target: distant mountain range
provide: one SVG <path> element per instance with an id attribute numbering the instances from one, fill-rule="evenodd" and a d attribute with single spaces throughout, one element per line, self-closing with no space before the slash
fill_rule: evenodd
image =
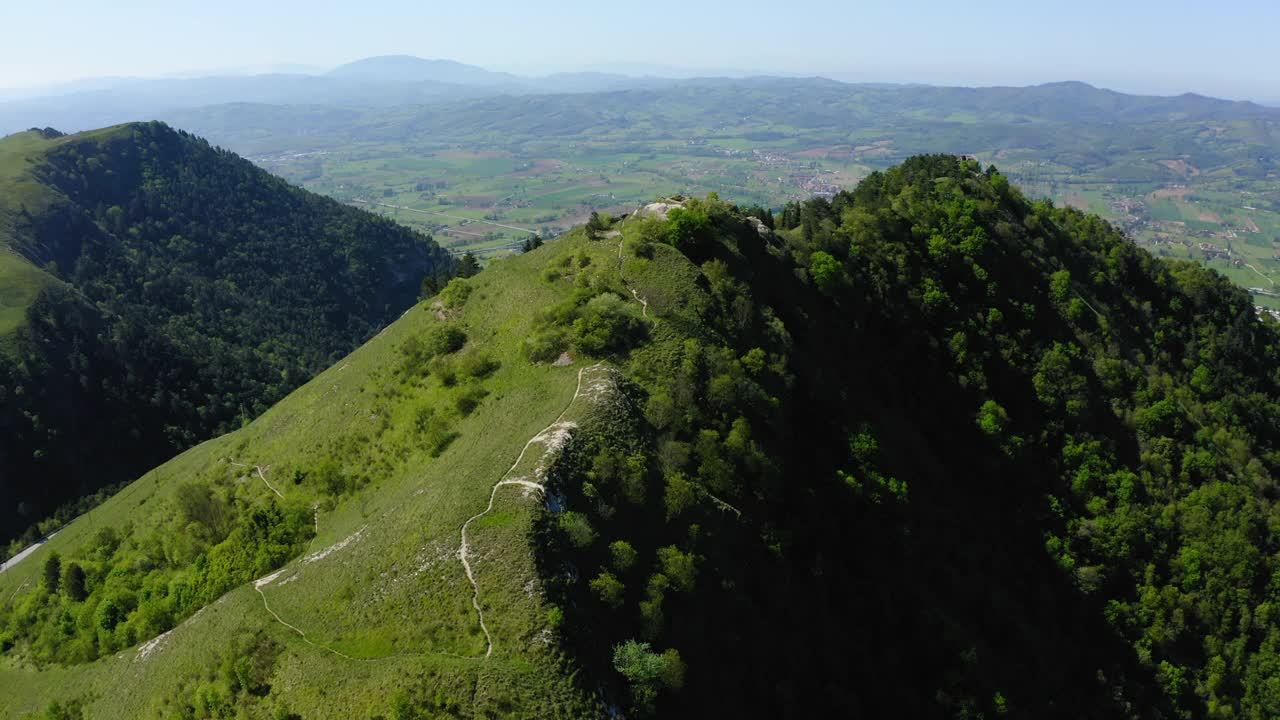
<path id="1" fill-rule="evenodd" d="M 395 55 L 360 59 L 320 74 L 278 72 L 252 75 L 220 74 L 198 77 L 151 79 L 122 77 L 90 79 L 39 89 L 0 91 L 0 136 L 34 127 L 54 127 L 66 133 L 131 121 L 171 118 L 192 109 L 237 103 L 358 109 L 422 106 L 500 96 L 558 95 L 633 90 L 661 90 L 676 87 L 760 87 L 826 87 L 837 96 L 876 94 L 894 105 L 904 102 L 927 112 L 941 106 L 966 112 L 997 113 L 1103 122 L 1140 121 L 1144 117 L 1163 119 L 1269 117 L 1273 112 L 1256 104 L 1225 101 L 1194 95 L 1155 97 L 1128 95 L 1073 82 L 1026 87 L 963 88 L 870 83 L 852 84 L 823 78 L 739 77 L 696 78 L 674 67 L 666 77 L 608 72 L 578 72 L 526 77 L 447 60 Z"/>
<path id="2" fill-rule="evenodd" d="M 272 73 L 250 75 L 224 74 L 184 78 L 104 78 L 83 80 L 40 89 L 0 90 L 0 136 L 34 127 L 55 127 L 68 133 L 125 122 L 155 119 L 180 110 L 232 103 L 258 103 L 280 105 L 316 105 L 346 107 L 385 107 L 428 104 L 488 96 L 586 92 L 657 87 L 673 84 L 676 80 L 594 72 L 564 73 L 535 78 L 502 73 L 448 60 L 431 60 L 407 56 L 372 57 L 349 63 L 322 74 Z"/>

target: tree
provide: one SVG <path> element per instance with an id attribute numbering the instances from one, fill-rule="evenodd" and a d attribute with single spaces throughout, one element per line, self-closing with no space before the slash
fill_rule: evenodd
<path id="1" fill-rule="evenodd" d="M 226 536 L 234 519 L 232 510 L 225 501 L 216 496 L 208 485 L 192 482 L 183 482 L 177 489 L 175 498 L 182 518 L 187 524 L 194 523 L 204 530 L 208 537 L 216 542 Z"/>
<path id="2" fill-rule="evenodd" d="M 477 274 L 480 270 L 480 266 L 478 260 L 472 252 L 466 252 L 459 261 L 456 270 L 456 276 L 462 278 L 469 278 Z"/>
<path id="3" fill-rule="evenodd" d="M 625 598 L 625 586 L 612 573 L 604 571 L 590 582 L 590 587 L 604 605 L 614 610 L 620 609 Z"/>
<path id="4" fill-rule="evenodd" d="M 829 295 L 835 292 L 843 282 L 844 271 L 837 260 L 831 255 L 821 250 L 813 253 L 810 259 L 809 273 L 817 287 L 824 293 Z"/>
<path id="5" fill-rule="evenodd" d="M 701 208 L 673 208 L 668 214 L 668 242 L 695 261 L 702 260 L 705 249 L 712 241 L 712 230 L 713 224 L 708 214 Z"/>
<path id="6" fill-rule="evenodd" d="M 628 640 L 614 647 L 613 667 L 629 681 L 635 707 L 642 712 L 651 712 L 658 692 L 663 687 L 677 688 L 683 683 L 684 667 L 678 652 L 672 650 L 659 654 L 651 651 L 649 643 Z"/>
<path id="7" fill-rule="evenodd" d="M 571 511 L 561 514 L 559 523 L 561 528 L 572 545 L 578 548 L 585 548 L 593 543 L 596 536 L 594 531 L 585 515 Z"/>
<path id="8" fill-rule="evenodd" d="M 696 557 L 691 554 L 681 552 L 676 546 L 666 546 L 658 550 L 658 559 L 662 569 L 662 573 L 670 579 L 674 587 L 679 591 L 688 592 L 692 591 L 695 585 L 697 576 Z"/>
<path id="9" fill-rule="evenodd" d="M 60 583 L 62 570 L 60 554 L 54 552 L 46 560 L 43 569 L 43 576 L 42 580 L 44 589 L 50 593 L 54 593 L 58 591 Z"/>
<path id="10" fill-rule="evenodd" d="M 624 572 L 630 569 L 634 564 L 637 558 L 637 553 L 630 543 L 622 540 L 618 540 L 610 544 L 609 548 L 613 567 L 620 572 Z"/>
<path id="11" fill-rule="evenodd" d="M 79 602 L 84 600 L 88 595 L 85 572 L 78 563 L 72 562 L 66 566 L 63 574 L 62 583 L 64 591 L 71 600 Z"/>
<path id="12" fill-rule="evenodd" d="M 590 216 L 585 226 L 585 230 L 588 238 L 592 240 L 599 240 L 608 228 L 607 224 L 601 217 L 598 212 L 593 211 Z"/>

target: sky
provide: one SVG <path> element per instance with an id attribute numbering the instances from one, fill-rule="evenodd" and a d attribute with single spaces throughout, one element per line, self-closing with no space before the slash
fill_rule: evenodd
<path id="1" fill-rule="evenodd" d="M 1022 85 L 1074 79 L 1122 91 L 1161 94 L 1192 92 L 1227 98 L 1280 102 L 1279 2 L 1270 0 L 1074 0 L 1070 2 L 918 0 L 808 0 L 801 2 L 650 0 L 641 3 L 571 0 L 544 3 L 527 0 L 439 1 L 425 0 L 112 0 L 61 0 L 56 3 L 6 2 L 1 17 L 9 30 L 0 46 L 0 88 L 26 87 L 101 76 L 164 76 L 220 72 L 292 64 L 325 68 L 364 57 L 393 54 L 450 59 L 526 75 L 606 66 L 623 69 L 656 65 L 702 70 L 821 75 L 845 80 L 963 85 Z"/>

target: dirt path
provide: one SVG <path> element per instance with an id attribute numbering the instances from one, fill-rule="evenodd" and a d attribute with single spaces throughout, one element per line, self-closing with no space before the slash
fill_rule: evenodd
<path id="1" fill-rule="evenodd" d="M 382 656 L 365 658 L 354 657 L 327 645 L 311 640 L 303 629 L 284 620 L 271 606 L 263 589 L 273 583 L 283 574 L 290 570 L 289 565 L 253 582 L 254 590 L 260 595 L 264 608 L 275 621 L 297 634 L 304 642 L 313 647 L 350 661 L 359 662 L 376 662 L 400 658 L 440 656 L 466 660 L 475 660 L 480 658 L 463 656 L 453 653 L 435 651 L 411 653 L 394 653 Z M 366 528 L 364 526 L 349 537 L 322 550 L 303 557 L 297 566 L 301 566 L 324 559 L 329 555 L 340 550 L 361 537 Z"/>
<path id="2" fill-rule="evenodd" d="M 229 460 L 228 463 L 234 466 L 247 468 L 252 467 L 265 485 L 269 489 L 279 497 L 279 498 L 284 499 L 284 495 L 271 485 L 265 476 L 263 466 L 256 465 L 252 466 L 245 464 Z M 269 470 L 269 464 L 267 467 Z"/>
<path id="3" fill-rule="evenodd" d="M 536 443 L 542 444 L 549 452 L 559 448 L 567 438 L 567 431 L 576 427 L 575 423 L 562 421 L 564 417 L 582 393 L 584 373 L 602 367 L 598 364 L 580 369 L 574 395 L 556 420 L 531 438 L 525 445 L 512 465 L 492 488 L 488 504 L 484 510 L 469 518 L 463 525 L 460 532 L 461 538 L 458 554 L 466 575 L 473 588 L 472 604 L 477 613 L 481 628 L 486 638 L 486 651 L 483 657 L 490 658 L 493 648 L 492 637 L 487 627 L 479 599 L 479 590 L 469 558 L 470 550 L 467 531 L 471 524 L 491 511 L 499 488 L 505 486 L 520 486 L 532 491 L 545 492 L 545 484 L 523 478 L 508 478 L 520 464 L 531 446 Z M 534 478 L 545 481 L 546 466 L 535 469 Z"/>
<path id="4" fill-rule="evenodd" d="M 584 397 L 584 377 L 590 371 L 602 368 L 602 363 L 580 369 L 574 395 L 555 421 L 527 441 L 516 459 L 491 490 L 488 504 L 483 511 L 471 517 L 464 523 L 460 532 L 460 548 L 457 555 L 473 588 L 472 603 L 486 638 L 486 650 L 483 656 L 465 656 L 444 652 L 401 653 L 371 658 L 357 658 L 310 639 L 304 630 L 282 618 L 270 605 L 264 590 L 289 570 L 289 565 L 253 582 L 254 589 L 261 597 L 264 608 L 275 621 L 297 634 L 308 645 L 351 661 L 370 662 L 390 659 L 423 656 L 443 656 L 469 660 L 483 660 L 492 657 L 493 643 L 479 600 L 479 589 L 470 560 L 471 552 L 468 535 L 471 524 L 492 511 L 498 489 L 505 486 L 519 486 L 530 492 L 545 492 L 545 482 L 548 464 L 544 462 L 536 466 L 530 476 L 510 477 L 522 463 L 530 448 L 535 444 L 542 444 L 548 453 L 562 447 L 568 438 L 568 432 L 577 425 L 563 420 L 578 398 Z M 333 552 L 340 550 L 360 536 L 363 528 L 354 535 L 324 550 L 305 557 L 300 561 L 302 565 L 321 559 Z M 253 467 L 272 491 L 280 495 L 266 480 L 259 467 L 228 461 L 239 467 Z M 595 390 L 594 386 L 588 385 L 588 395 Z M 316 519 L 318 532 L 318 512 Z"/>
<path id="5" fill-rule="evenodd" d="M 637 290 L 628 285 L 628 288 L 633 296 L 642 306 L 642 316 L 647 317 L 647 311 L 648 305 L 647 301 L 638 294 Z"/>
<path id="6" fill-rule="evenodd" d="M 1261 277 L 1269 282 L 1273 286 L 1276 284 L 1275 281 L 1268 276 L 1264 274 L 1251 264 L 1245 263 L 1245 267 L 1247 267 L 1252 270 Z"/>
<path id="7" fill-rule="evenodd" d="M 633 296 L 642 306 L 642 316 L 647 318 L 648 305 L 647 300 L 640 295 L 637 290 L 628 283 L 623 272 L 624 263 L 625 263 L 623 243 L 620 231 L 610 231 L 616 232 L 619 239 L 618 246 L 619 275 L 623 283 Z"/>
<path id="8" fill-rule="evenodd" d="M 314 647 L 331 653 L 345 659 L 358 661 L 362 659 L 353 657 L 325 645 L 319 644 L 311 640 L 303 630 L 289 623 L 279 616 L 270 606 L 262 588 L 268 585 L 285 572 L 287 568 L 282 568 L 254 582 L 253 587 L 261 597 L 265 609 L 277 622 L 298 634 L 304 642 Z"/>

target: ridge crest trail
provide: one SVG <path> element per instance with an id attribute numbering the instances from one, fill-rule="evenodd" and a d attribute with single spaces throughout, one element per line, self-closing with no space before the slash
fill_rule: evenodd
<path id="1" fill-rule="evenodd" d="M 491 657 L 493 646 L 492 637 L 486 623 L 479 599 L 479 589 L 469 557 L 468 529 L 472 523 L 492 511 L 498 488 L 505 486 L 522 486 L 528 491 L 545 492 L 545 476 L 547 468 L 543 465 L 538 466 L 533 473 L 534 480 L 521 477 L 507 479 L 520 464 L 529 448 L 536 442 L 545 445 L 549 453 L 557 450 L 567 441 L 569 431 L 577 427 L 576 423 L 563 421 L 565 416 L 576 401 L 583 396 L 583 377 L 589 371 L 605 367 L 598 363 L 579 370 L 575 392 L 569 403 L 554 421 L 527 441 L 515 461 L 492 488 L 488 504 L 485 509 L 469 518 L 462 526 L 460 547 L 457 555 L 463 566 L 466 575 L 473 588 L 472 604 L 477 613 L 480 625 L 486 639 L 485 659 Z M 592 395 L 594 384 L 589 390 L 588 395 Z"/>

